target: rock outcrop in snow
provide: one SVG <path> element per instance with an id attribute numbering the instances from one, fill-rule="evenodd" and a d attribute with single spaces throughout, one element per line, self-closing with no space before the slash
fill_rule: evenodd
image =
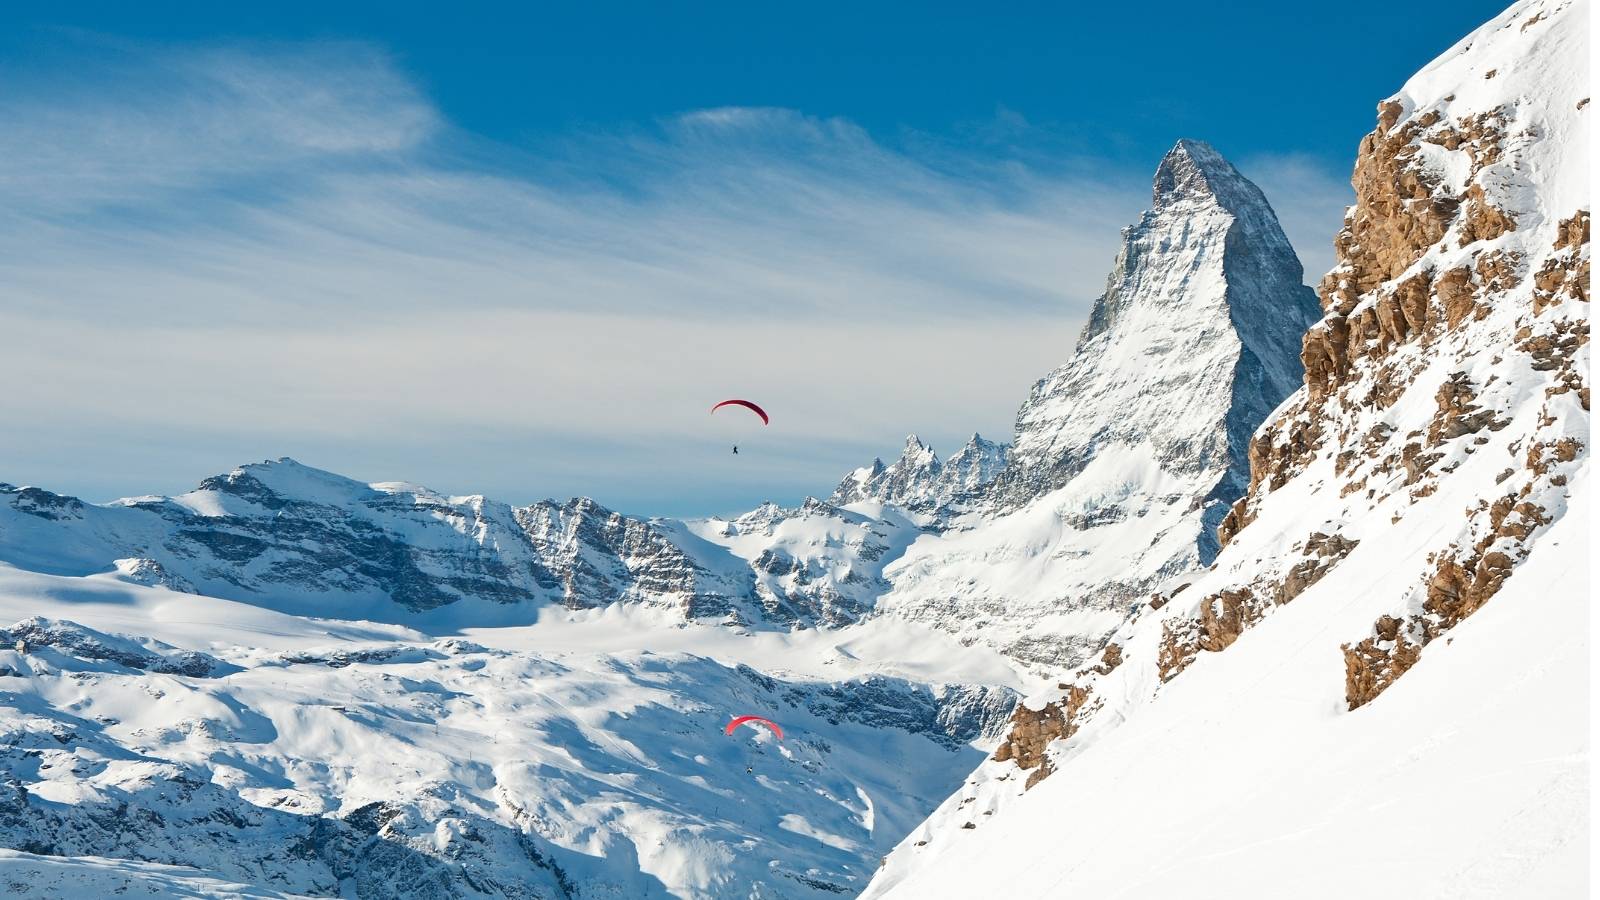
<path id="1" fill-rule="evenodd" d="M 1293 883 L 1301 896 L 1347 896 L 1380 884 L 1397 896 L 1582 896 L 1585 762 L 1585 638 L 1568 627 L 1587 618 L 1589 380 L 1588 5 L 1557 0 L 1515 4 L 1420 72 L 1378 109 L 1378 127 L 1362 141 L 1354 176 L 1357 198 L 1336 241 L 1340 263 L 1320 284 L 1324 315 L 1303 339 L 1304 384 L 1250 440 L 1248 491 L 1226 515 L 1214 564 L 1159 593 L 1110 638 L 1116 653 L 1018 710 L 1001 752 L 894 853 L 867 897 L 965 896 L 993 872 L 1023 873 L 1013 891 L 1163 895 L 1192 888 L 1193 871 L 1207 866 L 1209 891 L 1244 896 Z M 1405 854 L 1368 854 L 1360 868 L 1337 864 L 1362 848 L 1403 846 Z M 1149 846 L 1167 847 L 1160 868 L 1136 866 Z M 1401 817 L 1371 815 L 1379 807 L 1407 810 Z"/>

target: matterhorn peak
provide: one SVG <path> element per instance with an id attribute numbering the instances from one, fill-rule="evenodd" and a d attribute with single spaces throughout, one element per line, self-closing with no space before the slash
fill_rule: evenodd
<path id="1" fill-rule="evenodd" d="M 891 572 L 895 586 L 884 608 L 995 643 L 1013 656 L 1053 664 L 1076 664 L 1126 614 L 1126 603 L 1165 579 L 1209 562 L 1218 550 L 1216 528 L 1248 483 L 1247 445 L 1251 433 L 1300 382 L 1299 338 L 1320 313 L 1314 293 L 1301 282 L 1302 269 L 1264 196 L 1208 144 L 1182 139 L 1161 161 L 1154 180 L 1153 207 L 1124 232 L 1124 245 L 1071 359 L 1039 381 L 1018 413 L 1014 444 L 988 451 L 999 474 L 974 473 L 968 484 L 988 484 L 983 490 L 960 492 L 961 508 L 1006 521 L 989 526 L 968 521 L 955 531 L 916 544 Z M 969 571 L 1015 565 L 1018 558 L 1031 560 L 1015 581 L 972 582 Z M 1012 534 L 1050 533 L 1049 541 L 1013 541 Z M 944 465 L 947 472 L 967 465 L 959 453 Z M 1103 552 L 1112 544 L 1130 549 L 1121 555 Z"/>
<path id="2" fill-rule="evenodd" d="M 1233 212 L 1244 206 L 1268 206 L 1265 197 L 1255 185 L 1243 177 L 1234 166 L 1209 144 L 1198 140 L 1180 139 L 1163 159 L 1158 167 L 1153 184 L 1152 203 L 1154 212 L 1184 201 L 1215 203 Z"/>
<path id="3" fill-rule="evenodd" d="M 1232 496 L 1242 491 L 1246 470 L 1244 451 L 1250 431 L 1300 383 L 1299 338 L 1320 313 L 1314 292 L 1301 281 L 1303 270 L 1264 196 L 1214 149 L 1201 141 L 1180 140 L 1160 163 L 1153 185 L 1153 208 L 1124 233 L 1124 244 L 1070 361 L 1041 380 L 1019 412 L 1014 454 L 997 487 L 1008 506 L 1021 503 L 1066 484 L 1109 445 L 1152 448 L 1167 470 L 1197 472 L 1222 463 Z M 1224 430 L 1213 439 L 1208 433 L 1219 426 Z"/>

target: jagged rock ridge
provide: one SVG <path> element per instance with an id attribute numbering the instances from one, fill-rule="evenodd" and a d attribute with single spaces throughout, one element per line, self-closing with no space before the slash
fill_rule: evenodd
<path id="1" fill-rule="evenodd" d="M 839 485 L 828 500 L 837 505 L 873 501 L 893 504 L 916 511 L 932 511 L 947 507 L 960 499 L 974 496 L 997 477 L 1006 463 L 1009 446 L 985 440 L 976 432 L 949 460 L 941 461 L 933 449 L 914 434 L 908 436 L 901 456 L 887 467 L 880 458 L 851 473 Z"/>

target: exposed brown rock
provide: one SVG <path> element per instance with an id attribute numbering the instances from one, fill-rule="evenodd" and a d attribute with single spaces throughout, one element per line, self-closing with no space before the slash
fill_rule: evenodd
<path id="1" fill-rule="evenodd" d="M 1459 245 L 1464 247 L 1477 241 L 1489 241 L 1515 229 L 1515 222 L 1509 213 L 1489 201 L 1481 185 L 1474 183 L 1467 189 L 1465 211 L 1462 221 Z"/>
<path id="2" fill-rule="evenodd" d="M 1555 465 L 1572 461 L 1576 458 L 1578 452 L 1583 446 L 1579 440 L 1573 437 L 1566 437 L 1550 442 L 1535 441 L 1531 444 L 1526 455 L 1526 466 L 1536 476 L 1543 476 Z"/>
<path id="3" fill-rule="evenodd" d="M 1372 700 L 1415 664 L 1420 658 L 1421 646 L 1407 641 L 1398 634 L 1400 621 L 1385 615 L 1378 620 L 1375 630 L 1377 634 L 1354 645 L 1343 645 L 1346 673 L 1345 691 L 1348 710 L 1354 710 Z"/>
<path id="4" fill-rule="evenodd" d="M 1220 546 L 1227 546 L 1231 539 L 1250 522 L 1253 517 L 1249 511 L 1248 496 L 1244 496 L 1235 501 L 1219 525 L 1217 534 Z M 1152 608 L 1161 608 L 1156 603 L 1152 602 Z M 1163 598 L 1162 604 L 1166 603 Z"/>
<path id="5" fill-rule="evenodd" d="M 1192 623 L 1185 623 L 1186 629 L 1174 629 L 1170 623 L 1164 623 L 1161 643 L 1158 649 L 1157 662 L 1158 676 L 1163 683 L 1169 681 L 1192 663 L 1198 651 L 1198 647 L 1191 638 Z"/>
<path id="6" fill-rule="evenodd" d="M 1064 696 L 1060 700 L 1048 703 L 1040 710 L 1029 709 L 1025 704 L 1018 706 L 1011 719 L 1011 726 L 1005 739 L 993 757 L 994 762 L 1013 761 L 1023 770 L 1035 770 L 1025 782 L 1025 790 L 1047 777 L 1052 771 L 1045 752 L 1052 741 L 1070 737 L 1079 727 L 1078 719 L 1092 693 L 1090 689 L 1077 685 L 1068 685 Z"/>
<path id="7" fill-rule="evenodd" d="M 1233 590 L 1225 590 L 1210 597 L 1200 605 L 1198 649 L 1214 652 L 1220 652 L 1232 644 L 1246 628 L 1261 616 L 1251 602 L 1255 598 L 1249 587 Z"/>
<path id="8" fill-rule="evenodd" d="M 1478 432 L 1486 427 L 1493 428 L 1504 427 L 1505 421 L 1496 421 L 1493 410 L 1485 410 L 1474 404 L 1477 396 L 1473 383 L 1465 372 L 1455 372 L 1443 383 L 1436 395 L 1438 410 L 1429 426 L 1428 435 L 1428 447 L 1438 446 L 1442 442 Z"/>
<path id="9" fill-rule="evenodd" d="M 1549 258 L 1534 276 L 1533 308 L 1536 315 L 1568 299 L 1589 302 L 1590 262 L 1588 254 L 1583 251 L 1590 241 L 1590 213 L 1586 210 L 1581 210 L 1573 216 L 1559 223 L 1557 236 L 1553 247 L 1558 253 Z"/>
<path id="10" fill-rule="evenodd" d="M 1435 292 L 1444 310 L 1447 327 L 1455 329 L 1471 315 L 1475 306 L 1475 297 L 1472 281 L 1472 273 L 1469 268 L 1462 266 L 1447 271 L 1441 275 L 1435 284 Z"/>
<path id="11" fill-rule="evenodd" d="M 1511 289 L 1518 283 L 1522 260 L 1521 255 L 1515 252 L 1497 249 L 1477 254 L 1474 264 L 1477 280 L 1484 292 L 1497 292 Z"/>
<path id="12" fill-rule="evenodd" d="M 1443 457 L 1443 453 L 1435 452 L 1424 452 L 1423 446 L 1417 442 L 1413 442 L 1406 445 L 1402 450 L 1401 463 L 1407 474 L 1405 482 L 1408 485 L 1415 484 L 1423 478 L 1437 461 Z"/>
<path id="13" fill-rule="evenodd" d="M 1100 661 L 1097 665 L 1090 667 L 1089 671 L 1102 675 L 1108 675 L 1123 662 L 1123 652 L 1121 646 L 1113 642 L 1107 644 L 1102 653 Z"/>
<path id="14" fill-rule="evenodd" d="M 1352 551 L 1360 543 L 1337 534 L 1329 535 L 1314 532 L 1307 540 L 1304 552 L 1306 558 L 1295 564 L 1276 587 L 1274 593 L 1274 602 L 1279 605 L 1288 603 L 1319 581 Z"/>

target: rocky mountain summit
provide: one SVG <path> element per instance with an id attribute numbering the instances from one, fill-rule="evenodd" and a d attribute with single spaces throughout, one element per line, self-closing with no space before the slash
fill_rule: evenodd
<path id="1" fill-rule="evenodd" d="M 1162 161 L 1154 178 L 1152 208 L 1123 233 L 1123 244 L 1102 296 L 1097 300 L 1070 360 L 1038 382 L 1018 413 L 1013 454 L 990 493 L 1001 506 L 1015 509 L 1070 484 L 1099 457 L 1138 449 L 1166 474 L 1218 479 L 1204 499 L 1206 518 L 1213 526 L 1227 509 L 1221 498 L 1241 495 L 1247 478 L 1246 449 L 1251 431 L 1299 384 L 1301 369 L 1292 349 L 1317 315 L 1315 294 L 1302 283 L 1303 270 L 1264 195 L 1203 141 L 1181 140 Z M 1207 560 L 1216 551 L 1207 534 L 1199 555 Z"/>

